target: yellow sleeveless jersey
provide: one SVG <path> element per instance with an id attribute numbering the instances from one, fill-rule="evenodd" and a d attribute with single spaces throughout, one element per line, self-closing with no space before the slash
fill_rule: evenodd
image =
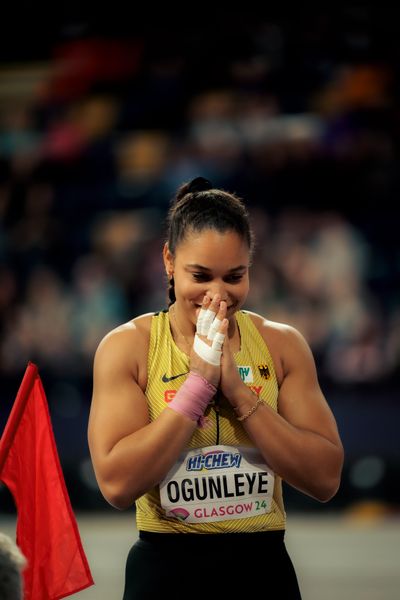
<path id="1" fill-rule="evenodd" d="M 190 523 L 175 517 L 168 516 L 162 505 L 160 497 L 160 486 L 157 486 L 136 500 L 136 520 L 138 530 L 171 533 L 210 533 L 266 531 L 284 529 L 286 517 L 283 503 L 281 479 L 275 475 L 268 512 L 248 517 L 235 518 L 227 517 L 223 520 Z M 150 419 L 155 420 L 170 402 L 185 380 L 189 369 L 189 357 L 177 347 L 171 334 L 168 311 L 163 311 L 153 315 L 152 319 L 148 359 L 148 382 L 145 394 L 147 398 Z M 248 313 L 239 310 L 235 315 L 240 334 L 241 346 L 234 358 L 243 382 L 247 385 L 273 409 L 277 411 L 278 386 L 273 362 L 267 346 Z M 219 412 L 218 420 L 214 400 L 210 404 L 205 413 L 205 423 L 197 428 L 190 441 L 187 450 L 211 447 L 209 459 L 213 458 L 215 468 L 216 455 L 213 448 L 240 447 L 249 448 L 249 453 L 254 446 L 242 425 L 237 419 L 234 410 L 224 397 L 218 400 Z M 199 460 L 194 451 L 191 461 Z M 225 452 L 222 456 L 225 460 L 229 454 Z"/>

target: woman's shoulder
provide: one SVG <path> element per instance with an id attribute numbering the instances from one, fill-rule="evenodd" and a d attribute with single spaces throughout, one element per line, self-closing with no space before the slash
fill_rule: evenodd
<path id="1" fill-rule="evenodd" d="M 103 337 L 98 345 L 95 356 L 95 361 L 110 361 L 114 364 L 122 365 L 126 362 L 131 366 L 136 365 L 146 358 L 148 350 L 153 312 L 140 315 L 112 329 Z"/>
<path id="2" fill-rule="evenodd" d="M 154 313 L 148 313 L 137 316 L 126 322 L 117 326 L 111 330 L 104 336 L 100 342 L 99 347 L 104 346 L 109 346 L 115 343 L 129 343 L 133 341 L 137 341 L 139 338 L 149 336 L 151 328 L 151 320 Z"/>
<path id="3" fill-rule="evenodd" d="M 261 335 L 268 348 L 274 363 L 277 374 L 278 380 L 281 380 L 287 370 L 287 365 L 298 357 L 303 356 L 310 353 L 309 345 L 302 334 L 294 327 L 288 324 L 270 320 L 252 311 L 245 310 L 244 312 L 248 314 L 257 329 Z"/>
<path id="4" fill-rule="evenodd" d="M 94 359 L 94 373 L 108 373 L 111 377 L 115 378 L 119 376 L 124 377 L 128 376 L 133 378 L 144 390 L 146 386 L 147 376 L 147 360 L 153 312 L 140 315 L 114 328 L 105 335 L 100 342 L 97 348 Z"/>
<path id="5" fill-rule="evenodd" d="M 268 335 L 266 336 L 272 337 L 271 336 L 277 339 L 286 339 L 289 337 L 296 337 L 298 336 L 302 337 L 299 331 L 294 327 L 288 324 L 274 321 L 270 320 L 265 317 L 254 312 L 248 310 L 244 310 L 244 313 L 249 315 L 252 321 L 257 328 L 263 336 Z"/>

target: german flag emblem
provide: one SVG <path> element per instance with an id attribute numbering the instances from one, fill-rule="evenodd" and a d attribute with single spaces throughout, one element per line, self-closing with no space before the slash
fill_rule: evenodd
<path id="1" fill-rule="evenodd" d="M 267 364 L 260 364 L 262 365 L 258 365 L 258 367 L 261 377 L 267 380 L 270 378 L 270 373 L 269 368 Z"/>

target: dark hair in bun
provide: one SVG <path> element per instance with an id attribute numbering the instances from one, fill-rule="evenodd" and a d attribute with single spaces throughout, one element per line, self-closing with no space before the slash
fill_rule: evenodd
<path id="1" fill-rule="evenodd" d="M 202 177 L 198 177 L 182 185 L 178 189 L 169 209 L 167 220 L 167 241 L 170 252 L 174 254 L 178 245 L 184 240 L 188 232 L 200 232 L 206 229 L 214 229 L 219 232 L 234 231 L 245 240 L 250 250 L 253 250 L 253 234 L 250 226 L 248 213 L 242 201 L 236 194 L 213 188 L 211 182 Z"/>
<path id="2" fill-rule="evenodd" d="M 202 177 L 197 177 L 189 182 L 185 183 L 179 187 L 171 203 L 167 218 L 167 241 L 170 252 L 174 255 L 178 246 L 186 237 L 189 232 L 200 232 L 206 229 L 213 229 L 221 233 L 232 231 L 236 232 L 247 244 L 252 254 L 254 243 L 254 239 L 249 220 L 249 215 L 242 201 L 235 193 L 231 193 L 221 189 L 214 188 L 209 180 Z M 169 296 L 171 304 L 175 301 L 174 286 L 173 279 L 170 283 Z"/>

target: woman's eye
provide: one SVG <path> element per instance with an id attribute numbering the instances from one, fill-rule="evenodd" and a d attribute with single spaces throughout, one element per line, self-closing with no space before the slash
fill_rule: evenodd
<path id="1" fill-rule="evenodd" d="M 231 283 L 235 283 L 239 282 L 242 278 L 244 276 L 240 275 L 232 275 L 226 278 L 226 280 L 227 282 Z"/>
<path id="2" fill-rule="evenodd" d="M 193 278 L 198 282 L 203 282 L 208 281 L 210 280 L 210 276 L 204 273 L 192 273 Z M 224 281 L 228 283 L 237 283 L 241 281 L 243 277 L 243 275 L 231 275 L 224 278 Z"/>
<path id="3" fill-rule="evenodd" d="M 206 274 L 202 273 L 193 273 L 192 275 L 195 280 L 198 281 L 205 281 L 209 279 L 209 278 Z"/>

